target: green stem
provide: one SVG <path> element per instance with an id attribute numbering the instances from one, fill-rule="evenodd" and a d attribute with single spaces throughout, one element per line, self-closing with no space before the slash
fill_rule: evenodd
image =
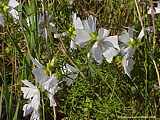
<path id="1" fill-rule="evenodd" d="M 160 85 L 160 75 L 158 69 L 158 68 L 154 59 L 152 59 L 156 72 L 158 81 L 159 87 Z"/>

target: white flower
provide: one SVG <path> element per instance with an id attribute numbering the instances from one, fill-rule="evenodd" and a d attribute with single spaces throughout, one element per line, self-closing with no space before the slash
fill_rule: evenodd
<path id="1" fill-rule="evenodd" d="M 64 81 L 66 81 L 66 84 L 69 86 L 71 86 L 76 78 L 77 78 L 79 71 L 75 68 L 72 66 L 68 64 L 65 64 L 62 69 L 62 73 L 66 75 L 66 78 L 65 76 Z"/>
<path id="2" fill-rule="evenodd" d="M 77 29 L 83 29 L 83 25 L 81 20 L 79 16 L 78 18 L 76 13 L 74 13 L 72 17 L 73 17 L 73 24 L 76 30 Z"/>
<path id="3" fill-rule="evenodd" d="M 50 78 L 45 74 L 43 65 L 40 64 L 38 60 L 31 57 L 31 59 L 33 63 L 33 64 L 37 67 L 33 68 L 32 72 L 34 75 L 37 82 L 41 84 L 48 80 Z"/>
<path id="4" fill-rule="evenodd" d="M 119 47 L 123 47 L 126 46 L 124 47 L 128 46 L 129 42 L 131 39 L 130 35 L 129 34 L 126 30 L 124 30 L 119 37 L 119 40 L 122 44 L 123 45 Z"/>
<path id="5" fill-rule="evenodd" d="M 17 10 L 13 9 L 12 8 L 9 12 L 12 16 L 14 19 L 15 20 L 19 20 L 19 16 Z"/>
<path id="6" fill-rule="evenodd" d="M 44 69 L 43 65 L 40 64 L 36 58 L 35 60 L 32 56 L 31 59 L 33 63 L 33 64 L 37 67 L 33 68 L 32 73 L 33 73 L 35 77 L 37 82 L 48 92 L 48 96 L 50 100 L 50 106 L 54 106 L 52 105 L 56 106 L 56 104 L 54 100 L 53 101 L 55 93 L 59 90 L 58 84 L 58 80 L 53 76 L 50 77 L 48 76 L 44 73 Z"/>
<path id="7" fill-rule="evenodd" d="M 0 12 L 0 25 L 4 26 L 4 17 Z"/>
<path id="8" fill-rule="evenodd" d="M 49 78 L 46 82 L 42 83 L 43 88 L 48 92 L 48 97 L 50 101 L 50 106 L 56 106 L 56 101 L 55 103 L 54 97 L 55 93 L 57 93 L 59 89 L 58 84 L 58 80 L 53 76 Z"/>
<path id="9" fill-rule="evenodd" d="M 82 20 L 78 17 L 77 18 L 76 12 L 73 16 L 73 24 L 76 30 L 76 35 L 73 41 L 71 41 L 71 43 L 72 45 L 74 40 L 75 44 L 81 46 L 79 47 L 84 47 L 84 46 L 91 38 L 90 34 L 93 32 L 96 32 L 96 18 L 92 17 L 94 16 L 89 16 L 87 20 L 80 21 Z M 72 46 L 71 44 L 70 46 Z"/>
<path id="10" fill-rule="evenodd" d="M 133 39 L 130 35 L 128 31 L 127 33 L 126 29 L 125 32 L 124 30 L 120 36 L 119 35 L 119 40 L 121 43 L 121 47 L 120 45 L 121 49 L 121 53 L 123 57 L 122 61 L 122 65 L 124 69 L 125 74 L 126 74 L 131 78 L 130 72 L 132 71 L 134 63 L 133 58 L 132 60 L 135 50 L 134 48 L 129 47 L 129 42 L 132 41 L 133 41 Z"/>
<path id="11" fill-rule="evenodd" d="M 15 0 L 9 0 L 8 6 L 10 7 L 9 13 L 11 14 L 14 19 L 15 20 L 19 20 L 19 15 L 16 9 L 15 8 L 20 4 Z"/>
<path id="12" fill-rule="evenodd" d="M 56 92 L 58 92 L 59 89 L 58 84 L 58 80 L 53 76 L 50 77 L 45 74 L 44 75 L 43 69 L 44 69 L 43 65 L 40 64 L 36 58 L 35 60 L 32 56 L 31 59 L 33 63 L 35 66 L 36 67 L 32 69 L 34 70 L 32 71 L 35 77 L 37 82 L 42 86 L 43 90 L 47 91 L 47 94 L 50 101 L 50 106 L 56 107 L 56 101 L 55 103 L 54 96 Z M 39 112 L 38 111 L 40 104 L 40 93 L 38 88 L 28 81 L 27 80 L 23 80 L 25 81 L 21 81 L 28 87 L 21 87 L 21 91 L 23 92 L 23 96 L 25 99 L 29 99 L 29 103 L 24 105 L 23 108 L 24 113 L 23 116 L 25 116 L 29 114 L 31 114 L 31 120 L 39 120 L 40 118 Z"/>
<path id="13" fill-rule="evenodd" d="M 19 4 L 16 0 L 9 0 L 8 6 L 12 8 L 16 8 Z"/>
<path id="14" fill-rule="evenodd" d="M 101 28 L 100 28 L 98 32 L 97 41 L 96 41 L 91 49 L 91 53 L 93 58 L 95 59 L 97 63 L 101 64 L 103 60 L 103 55 L 107 61 L 107 62 L 111 63 L 112 60 L 114 56 L 116 56 L 119 52 L 118 37 L 119 36 L 109 36 L 109 31 L 105 29 Z"/>
<path id="15" fill-rule="evenodd" d="M 123 55 L 122 63 L 124 70 L 125 74 L 127 74 L 131 79 L 131 75 L 130 74 L 133 69 L 133 67 L 135 63 L 133 59 L 133 56 L 135 52 L 135 49 L 130 47 L 128 47 L 123 50 L 124 57 Z"/>
<path id="16" fill-rule="evenodd" d="M 109 36 L 109 31 L 103 28 L 100 28 L 98 31 L 98 36 L 96 37 L 97 41 L 96 41 L 91 49 L 91 53 L 92 57 L 96 60 L 97 63 L 101 64 L 103 60 L 103 56 L 104 56 L 106 60 L 110 63 L 112 61 L 113 57 L 117 55 L 119 51 L 118 38 L 118 36 Z M 92 38 L 91 34 L 93 34 L 97 32 L 96 29 L 96 18 L 92 16 L 89 16 L 87 20 L 82 20 L 74 14 L 73 19 L 73 25 L 75 26 L 76 32 L 76 36 L 74 40 L 71 40 L 70 48 L 76 48 L 76 45 L 80 45 L 78 46 L 83 47 L 87 41 L 88 42 Z"/>
<path id="17" fill-rule="evenodd" d="M 132 35 L 128 32 L 127 31 L 123 31 L 121 35 L 119 37 L 119 41 L 123 44 L 119 47 L 121 47 L 121 53 L 123 57 L 122 63 L 124 70 L 125 74 L 127 74 L 131 79 L 131 75 L 130 74 L 133 69 L 133 67 L 135 63 L 133 59 L 133 56 L 135 52 L 135 47 L 134 49 L 131 45 L 130 47 L 129 44 L 130 40 L 131 42 L 134 41 L 133 36 L 134 35 Z M 144 36 L 144 29 L 142 29 L 140 33 L 137 38 L 137 39 L 141 40 Z M 132 29 L 131 27 L 130 30 Z"/>
<path id="18" fill-rule="evenodd" d="M 87 30 L 89 33 L 96 32 L 96 18 L 91 15 L 90 15 L 87 20 L 83 20 L 82 22 L 85 30 Z"/>
<path id="19" fill-rule="evenodd" d="M 29 103 L 24 105 L 23 108 L 23 112 L 24 110 L 23 116 L 28 116 L 26 115 L 31 114 L 31 120 L 40 120 L 40 116 L 38 110 L 39 112 L 40 100 L 40 93 L 37 87 L 35 86 L 30 82 L 26 80 L 23 80 L 25 81 L 21 81 L 28 87 L 21 87 L 21 92 L 22 90 L 24 99 L 28 99 L 30 101 L 28 101 Z"/>

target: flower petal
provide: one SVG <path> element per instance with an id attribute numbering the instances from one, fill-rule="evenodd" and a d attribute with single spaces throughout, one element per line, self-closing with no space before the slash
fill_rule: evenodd
<path id="1" fill-rule="evenodd" d="M 133 38 L 133 32 L 134 30 L 133 25 L 132 27 L 128 27 L 129 38 Z"/>
<path id="2" fill-rule="evenodd" d="M 50 91 L 51 87 L 52 89 L 53 87 L 58 85 L 58 80 L 53 76 L 51 77 L 46 81 L 43 83 L 42 82 L 42 86 L 43 86 L 45 90 Z"/>
<path id="3" fill-rule="evenodd" d="M 18 10 L 13 9 L 12 8 L 9 12 L 14 19 L 15 20 L 19 20 L 19 15 L 17 11 Z"/>
<path id="4" fill-rule="evenodd" d="M 121 49 L 121 53 L 122 55 L 127 57 L 128 58 L 132 57 L 134 55 L 135 51 L 135 49 L 130 47 L 128 47 L 124 49 Z"/>
<path id="5" fill-rule="evenodd" d="M 99 47 L 98 42 L 96 42 L 93 46 L 91 50 L 92 55 L 94 59 L 95 59 L 97 63 L 101 64 L 103 60 L 102 50 L 100 46 Z"/>
<path id="6" fill-rule="evenodd" d="M 46 81 L 43 83 L 42 82 L 42 86 L 48 93 L 48 97 L 50 101 L 50 106 L 56 106 L 56 101 L 55 103 L 54 96 L 56 92 L 58 92 L 59 89 L 58 84 L 58 80 L 53 76 L 51 77 Z"/>
<path id="7" fill-rule="evenodd" d="M 78 29 L 76 32 L 77 32 L 75 39 L 74 38 L 75 43 L 81 47 L 83 47 L 87 41 L 89 41 L 91 37 L 90 36 L 90 35 L 87 31 Z"/>
<path id="8" fill-rule="evenodd" d="M 104 52 L 111 47 L 113 47 L 113 44 L 109 41 L 104 41 L 99 44 L 101 44 L 102 52 Z"/>
<path id="9" fill-rule="evenodd" d="M 87 31 L 89 33 L 93 32 L 92 31 L 89 25 L 88 20 L 84 20 L 82 21 L 84 29 L 83 27 L 83 29 Z"/>
<path id="10" fill-rule="evenodd" d="M 100 28 L 98 32 L 98 34 L 101 40 L 102 39 L 103 39 L 109 36 L 109 30 L 103 29 L 105 28 Z"/>
<path id="11" fill-rule="evenodd" d="M 40 104 L 40 93 L 37 87 L 35 86 L 30 82 L 26 80 L 23 80 L 25 81 L 21 81 L 28 87 L 21 87 L 21 91 L 22 91 L 24 95 L 22 96 L 26 99 L 29 99 L 29 103 L 24 105 L 23 108 L 24 113 L 23 116 L 25 116 L 31 113 L 32 115 L 31 114 L 31 120 L 39 120 L 39 116 L 40 117 L 38 112 Z M 33 116 L 34 119 L 32 119 Z"/>
<path id="12" fill-rule="evenodd" d="M 116 35 L 114 36 L 110 36 L 106 38 L 105 38 L 104 42 L 108 42 L 112 43 L 113 47 L 119 50 L 120 50 L 118 42 L 118 36 Z"/>
<path id="13" fill-rule="evenodd" d="M 18 6 L 20 4 L 15 0 L 9 0 L 8 6 L 12 8 L 14 8 Z"/>
<path id="14" fill-rule="evenodd" d="M 93 17 L 91 14 L 88 18 L 88 23 L 90 27 L 91 32 L 95 32 L 96 30 L 96 17 Z"/>
<path id="15" fill-rule="evenodd" d="M 73 16 L 73 24 L 76 30 L 77 29 L 83 29 L 83 25 L 81 20 L 79 16 L 78 18 L 76 13 L 74 13 Z"/>
<path id="16" fill-rule="evenodd" d="M 31 57 L 32 63 L 37 67 L 33 68 L 32 72 L 34 75 L 37 81 L 38 82 L 42 84 L 43 82 L 47 81 L 49 77 L 44 73 L 43 66 L 44 65 L 40 64 L 38 60 L 33 58 L 34 57 Z"/>
<path id="17" fill-rule="evenodd" d="M 31 116 L 30 120 L 40 120 L 40 115 L 38 111 L 33 111 Z"/>
<path id="18" fill-rule="evenodd" d="M 122 63 L 124 70 L 125 74 L 127 74 L 131 79 L 131 75 L 130 74 L 133 69 L 133 67 L 135 63 L 133 59 L 132 58 L 128 58 L 124 57 L 122 61 Z"/>
<path id="19" fill-rule="evenodd" d="M 32 113 L 34 109 L 33 108 L 30 104 L 25 104 L 23 107 L 23 116 L 26 116 Z"/>
<path id="20" fill-rule="evenodd" d="M 124 31 L 123 31 L 121 35 L 119 37 L 119 41 L 125 44 L 125 46 L 126 44 L 127 46 L 130 39 L 129 34 L 126 30 Z"/>
<path id="21" fill-rule="evenodd" d="M 32 73 L 34 74 L 35 78 L 37 81 L 37 82 L 42 83 L 48 80 L 48 77 L 44 72 L 43 68 L 33 68 Z"/>
<path id="22" fill-rule="evenodd" d="M 126 74 L 131 78 L 130 72 L 132 71 L 134 64 L 135 63 L 133 59 L 132 58 L 135 52 L 135 49 L 130 47 L 125 48 L 122 52 L 122 55 L 124 55 L 122 62 L 122 63 L 124 70 L 125 74 Z"/>
<path id="23" fill-rule="evenodd" d="M 103 55 L 108 63 L 111 63 L 114 56 L 115 57 L 117 54 L 118 56 L 119 50 L 114 49 L 116 48 L 110 47 L 105 51 L 104 50 Z"/>
<path id="24" fill-rule="evenodd" d="M 30 82 L 26 80 L 23 80 L 25 81 L 21 81 L 28 87 L 21 87 L 21 91 L 23 92 L 23 96 L 25 99 L 29 99 L 33 97 L 39 93 L 39 91 L 36 86 L 35 86 Z"/>
<path id="25" fill-rule="evenodd" d="M 33 58 L 32 56 L 31 58 L 32 62 L 35 66 L 36 64 L 36 67 L 41 68 L 43 68 L 43 65 L 39 63 L 39 61 L 38 60 Z"/>
<path id="26" fill-rule="evenodd" d="M 27 80 L 23 80 L 23 82 L 22 80 L 23 84 L 29 87 L 36 88 L 32 83 Z"/>

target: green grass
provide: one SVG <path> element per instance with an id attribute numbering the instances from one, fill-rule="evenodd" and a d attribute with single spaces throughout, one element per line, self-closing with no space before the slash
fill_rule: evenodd
<path id="1" fill-rule="evenodd" d="M 99 65 L 87 57 L 90 46 L 89 45 L 84 48 L 75 50 L 71 52 L 69 51 L 69 47 L 71 36 L 62 37 L 58 39 L 54 38 L 54 30 L 49 27 L 49 22 L 53 22 L 56 26 L 56 33 L 68 32 L 72 27 L 72 20 L 71 16 L 73 12 L 77 12 L 82 19 L 90 15 L 97 17 L 97 22 L 98 28 L 103 27 L 107 29 L 111 29 L 111 35 L 119 34 L 125 27 L 134 26 L 137 32 L 141 30 L 141 26 L 136 6 L 134 0 L 105 0 L 101 2 L 94 0 L 75 0 L 72 6 L 65 0 L 52 0 L 40 2 L 40 0 L 30 0 L 22 1 L 22 5 L 17 8 L 21 17 L 17 23 L 14 23 L 12 18 L 8 13 L 6 9 L 7 2 L 3 0 L 1 2 L 5 4 L 0 4 L 0 13 L 3 13 L 5 17 L 5 27 L 0 27 L 0 77 L 1 80 L 0 85 L 0 120 L 23 120 L 23 106 L 26 102 L 23 98 L 21 90 L 22 85 L 21 80 L 31 80 L 32 84 L 36 82 L 32 74 L 32 63 L 30 60 L 30 55 L 38 59 L 46 68 L 46 72 L 56 75 L 60 79 L 63 77 L 61 71 L 63 64 L 68 63 L 78 68 L 81 72 L 73 85 L 68 88 L 63 82 L 61 85 L 61 89 L 55 96 L 58 105 L 56 109 L 57 119 L 78 120 L 89 120 L 91 119 L 96 120 L 117 119 L 121 116 L 129 117 L 144 116 L 155 116 L 160 119 L 160 107 L 159 98 L 160 92 L 158 86 L 156 67 L 160 67 L 159 28 L 160 24 L 159 15 L 155 15 L 155 23 L 156 29 L 155 33 L 146 34 L 137 50 L 134 56 L 136 63 L 132 72 L 133 79 L 130 79 L 124 74 L 122 66 L 114 60 L 112 65 L 103 60 L 103 64 Z M 45 94 L 42 94 L 43 99 L 40 107 L 41 119 L 45 120 L 54 120 L 54 115 L 53 109 L 49 105 L 49 100 L 47 99 Z M 38 15 L 44 12 L 43 9 L 51 16 L 49 20 L 46 18 L 45 22 L 42 26 L 46 27 L 48 31 L 48 40 L 43 36 L 39 36 L 38 29 Z M 147 15 L 147 7 L 150 1 L 146 1 L 145 4 L 138 4 L 139 10 L 145 27 L 152 25 L 153 20 L 150 15 Z M 30 15 L 30 21 L 29 19 L 30 26 L 27 26 L 26 18 Z M 53 59 L 54 61 L 53 65 L 47 67 L 47 64 Z"/>

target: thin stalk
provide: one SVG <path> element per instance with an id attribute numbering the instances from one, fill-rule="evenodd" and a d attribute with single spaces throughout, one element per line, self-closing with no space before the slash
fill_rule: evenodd
<path id="1" fill-rule="evenodd" d="M 148 86 L 148 62 L 147 64 L 148 60 L 148 54 L 147 56 L 148 53 L 147 46 L 146 44 L 144 50 L 145 48 L 145 61 L 144 61 L 145 75 L 146 75 L 145 78 L 144 83 L 145 81 L 145 106 L 147 106 L 148 102 L 148 98 L 147 100 L 148 96 L 148 90 L 147 92 Z M 144 30 L 144 26 L 141 15 L 137 1 L 138 0 L 135 0 L 136 9 L 137 9 L 138 16 L 141 26 L 142 30 Z M 147 112 L 146 114 L 147 110 L 146 108 L 145 111 L 145 116 L 147 116 Z"/>
<path id="2" fill-rule="evenodd" d="M 158 68 L 154 59 L 152 59 L 156 72 L 158 81 L 159 87 L 160 85 L 160 76 Z"/>
<path id="3" fill-rule="evenodd" d="M 147 102 L 148 102 L 146 98 L 147 98 L 148 94 L 148 90 L 147 92 L 148 86 L 148 70 L 147 57 L 147 52 L 145 50 L 145 60 L 144 64 L 145 72 L 145 81 L 144 79 L 145 85 L 145 106 L 147 106 Z M 145 114 L 146 116 L 146 111 L 147 111 L 145 108 Z M 146 49 L 146 48 L 145 47 L 145 49 Z"/>
<path id="4" fill-rule="evenodd" d="M 44 105 L 45 107 L 43 96 L 43 92 L 42 94 L 42 110 L 43 108 L 42 113 L 43 119 L 41 120 L 45 120 L 45 110 Z"/>
<path id="5" fill-rule="evenodd" d="M 155 17 L 153 4 L 153 0 L 150 0 L 151 10 L 152 21 L 153 27 L 153 51 L 155 49 L 156 45 L 156 32 L 155 21 Z M 154 59 L 151 57 L 156 71 L 158 82 L 158 83 L 160 87 L 160 77 L 158 68 Z"/>
<path id="6" fill-rule="evenodd" d="M 56 110 L 54 104 L 53 106 L 54 116 L 54 120 L 56 120 Z"/>
<path id="7" fill-rule="evenodd" d="M 2 109 L 3 105 L 2 107 L 3 99 L 3 93 L 4 95 L 3 90 L 3 85 L 2 83 L 1 89 L 0 90 L 1 90 L 0 103 L 0 119 L 1 117 L 2 113 Z"/>
<path id="8" fill-rule="evenodd" d="M 156 33 L 155 20 L 155 16 L 154 11 L 153 2 L 154 1 L 150 0 L 151 10 L 152 23 L 153 27 L 153 51 L 155 49 L 156 45 Z"/>
<path id="9" fill-rule="evenodd" d="M 142 29 L 144 29 L 144 27 L 142 19 L 138 5 L 137 0 L 135 0 L 135 3 L 138 15 L 139 19 Z"/>
<path id="10" fill-rule="evenodd" d="M 19 99 L 18 101 L 15 113 L 13 119 L 13 120 L 17 120 L 18 117 L 18 113 L 20 105 Z"/>

